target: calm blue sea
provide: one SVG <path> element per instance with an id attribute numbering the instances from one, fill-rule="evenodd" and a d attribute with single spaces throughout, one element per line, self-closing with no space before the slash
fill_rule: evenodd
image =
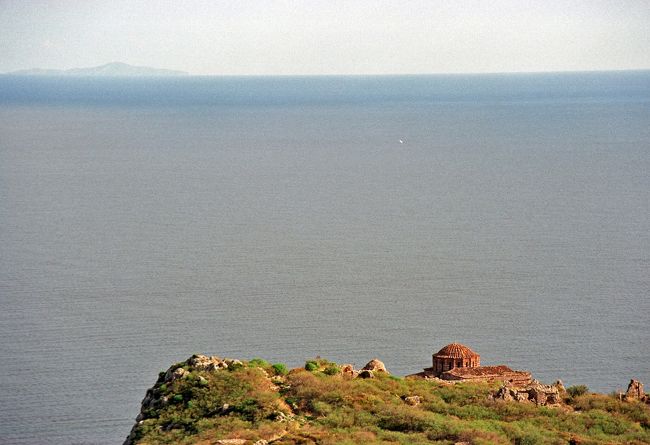
<path id="1" fill-rule="evenodd" d="M 456 340 L 481 353 L 482 362 L 530 370 L 539 380 L 583 384 L 602 393 L 624 388 L 632 376 L 650 385 L 650 72 L 370 77 L 274 77 L 107 79 L 0 76 L 0 444 L 116 444 L 127 436 L 145 392 L 162 369 L 197 352 L 241 358 L 261 357 L 298 366 L 315 355 L 360 365 L 377 356 L 398 376 L 429 366 L 431 353 Z"/>

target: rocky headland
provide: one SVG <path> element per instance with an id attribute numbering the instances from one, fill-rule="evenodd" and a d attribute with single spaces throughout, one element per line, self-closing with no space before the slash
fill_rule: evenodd
<path id="1" fill-rule="evenodd" d="M 258 445 L 329 444 L 650 444 L 650 401 L 639 381 L 631 380 L 626 394 L 591 394 L 585 386 L 566 387 L 559 381 L 547 386 L 533 379 L 517 382 L 476 379 L 474 373 L 469 380 L 447 380 L 436 378 L 401 377 L 392 376 L 382 361 L 374 359 L 360 370 L 349 364 L 340 365 L 321 358 L 307 361 L 304 367 L 289 370 L 282 363 L 272 364 L 260 359 L 246 361 L 196 354 L 160 373 L 156 382 L 145 394 L 139 415 L 124 445 L 145 444 Z"/>

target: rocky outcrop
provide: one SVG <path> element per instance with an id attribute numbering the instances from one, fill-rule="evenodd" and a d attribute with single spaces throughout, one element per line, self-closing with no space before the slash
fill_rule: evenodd
<path id="1" fill-rule="evenodd" d="M 203 370 L 212 371 L 229 368 L 231 366 L 242 365 L 241 361 L 234 359 L 230 359 L 228 358 L 222 359 L 216 356 L 208 356 L 200 354 L 195 354 L 188 360 L 188 364 L 197 370 Z"/>
<path id="2" fill-rule="evenodd" d="M 646 401 L 650 402 L 649 397 L 645 394 L 643 384 L 639 381 L 632 379 L 629 384 L 626 392 L 624 396 L 625 400 L 633 400 Z"/>
<path id="3" fill-rule="evenodd" d="M 134 434 L 137 426 L 147 419 L 150 412 L 167 406 L 170 402 L 169 398 L 162 389 L 170 385 L 177 380 L 188 378 L 190 375 L 190 370 L 201 371 L 215 371 L 227 369 L 231 367 L 244 365 L 241 361 L 234 359 L 222 359 L 216 356 L 208 356 L 199 354 L 195 354 L 184 362 L 177 363 L 160 375 L 154 387 L 148 389 L 144 398 L 141 404 L 141 409 L 136 418 L 136 423 L 123 445 L 130 445 L 134 442 L 135 438 Z M 201 376 L 197 376 L 197 383 L 201 385 L 207 384 L 207 380 Z M 228 406 L 226 403 L 222 409 L 227 410 Z M 228 442 L 233 444 L 236 442 Z"/>
<path id="4" fill-rule="evenodd" d="M 164 382 L 169 383 L 181 378 L 185 377 L 188 373 L 185 369 L 181 368 L 175 368 L 177 369 L 170 368 L 166 371 Z"/>
<path id="5" fill-rule="evenodd" d="M 359 371 L 355 370 L 352 364 L 343 364 L 345 365 L 341 365 L 340 370 L 341 374 L 346 377 L 353 378 L 357 377 L 359 373 Z"/>
<path id="6" fill-rule="evenodd" d="M 370 371 L 374 373 L 379 372 L 383 372 L 387 374 L 389 374 L 383 362 L 375 358 L 376 359 L 373 359 L 365 365 L 362 369 L 362 371 Z"/>
<path id="7" fill-rule="evenodd" d="M 546 385 L 542 384 L 536 380 L 532 380 L 530 384 L 524 387 L 518 387 L 507 385 L 502 386 L 492 397 L 498 400 L 524 402 L 532 402 L 539 406 L 558 405 L 562 403 L 562 394 L 558 385 Z"/>
<path id="8" fill-rule="evenodd" d="M 387 370 L 383 362 L 375 358 L 370 361 L 360 370 L 354 369 L 353 365 L 349 364 L 341 365 L 340 370 L 340 374 L 346 377 L 351 378 L 355 378 L 370 379 L 375 378 L 378 373 L 381 373 L 387 375 L 391 374 Z"/>

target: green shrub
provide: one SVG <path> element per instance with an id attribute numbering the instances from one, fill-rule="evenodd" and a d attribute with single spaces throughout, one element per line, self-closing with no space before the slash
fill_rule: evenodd
<path id="1" fill-rule="evenodd" d="M 242 418 L 249 421 L 254 421 L 259 407 L 259 404 L 257 400 L 250 398 L 245 400 L 241 403 L 233 407 L 232 411 L 241 415 Z"/>
<path id="2" fill-rule="evenodd" d="M 411 409 L 405 406 L 398 406 L 382 412 L 379 422 L 379 427 L 386 430 L 402 432 L 425 432 L 429 427 L 429 421 L 431 416 L 424 412 Z"/>
<path id="3" fill-rule="evenodd" d="M 325 416 L 332 413 L 334 409 L 331 405 L 325 402 L 321 401 L 312 401 L 310 404 L 310 408 L 316 416 Z"/>
<path id="4" fill-rule="evenodd" d="M 179 403 L 183 401 L 183 395 L 179 394 L 176 394 L 172 396 L 171 401 L 175 403 Z"/>
<path id="5" fill-rule="evenodd" d="M 340 372 L 340 367 L 335 364 L 331 364 L 325 368 L 323 372 L 327 375 L 331 375 L 330 376 L 339 374 Z"/>
<path id="6" fill-rule="evenodd" d="M 575 385 L 567 388 L 566 390 L 569 396 L 573 397 L 574 398 L 588 393 L 588 387 L 585 385 Z"/>
<path id="7" fill-rule="evenodd" d="M 306 370 L 311 372 L 315 371 L 319 369 L 319 367 L 317 362 L 313 360 L 310 360 L 306 362 L 305 367 Z"/>
<path id="8" fill-rule="evenodd" d="M 248 366 L 251 367 L 267 368 L 271 365 L 266 361 L 260 358 L 253 358 L 248 362 Z"/>
<path id="9" fill-rule="evenodd" d="M 276 375 L 285 375 L 288 373 L 288 369 L 286 365 L 282 363 L 277 363 L 272 365 L 272 367 Z"/>

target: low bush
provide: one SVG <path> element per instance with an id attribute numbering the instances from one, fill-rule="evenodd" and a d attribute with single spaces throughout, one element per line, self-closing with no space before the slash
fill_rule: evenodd
<path id="1" fill-rule="evenodd" d="M 288 373 L 288 369 L 286 365 L 282 363 L 277 363 L 272 365 L 275 375 L 285 375 Z"/>
<path id="2" fill-rule="evenodd" d="M 260 358 L 254 358 L 249 361 L 248 362 L 248 366 L 251 367 L 267 368 L 271 365 L 267 361 Z"/>
<path id="3" fill-rule="evenodd" d="M 585 385 L 575 385 L 567 388 L 566 389 L 567 393 L 570 397 L 575 398 L 583 395 L 588 393 L 588 387 Z"/>
<path id="4" fill-rule="evenodd" d="M 335 364 L 330 364 L 325 368 L 323 372 L 327 375 L 334 376 L 332 375 L 336 375 L 340 373 L 340 367 Z"/>

